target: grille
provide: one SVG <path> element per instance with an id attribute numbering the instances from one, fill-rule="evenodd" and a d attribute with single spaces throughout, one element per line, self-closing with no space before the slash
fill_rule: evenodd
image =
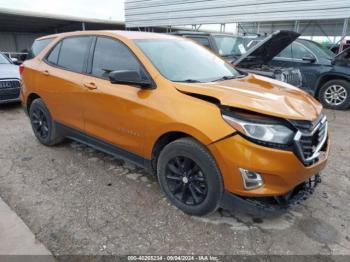
<path id="1" fill-rule="evenodd" d="M 293 124 L 298 128 L 299 131 L 296 138 L 296 143 L 301 158 L 306 165 L 311 165 L 317 162 L 320 152 L 323 148 L 326 142 L 327 134 L 327 122 L 326 117 L 323 116 L 322 119 L 315 123 L 304 121 Z"/>
<path id="2" fill-rule="evenodd" d="M 283 73 L 285 78 L 285 82 L 289 83 L 290 84 L 297 87 L 300 87 L 302 83 L 302 79 L 301 74 L 299 70 L 292 70 L 284 72 Z"/>
<path id="3" fill-rule="evenodd" d="M 18 99 L 20 95 L 20 90 L 18 89 L 12 89 L 4 90 L 0 89 L 0 102 L 3 101 L 9 100 Z"/>
<path id="4" fill-rule="evenodd" d="M 17 80 L 0 80 L 0 90 L 7 89 L 21 88 L 20 87 L 20 82 Z"/>

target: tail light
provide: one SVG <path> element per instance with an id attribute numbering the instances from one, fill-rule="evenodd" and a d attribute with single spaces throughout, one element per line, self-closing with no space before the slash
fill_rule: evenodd
<path id="1" fill-rule="evenodd" d="M 21 77 L 22 76 L 24 71 L 24 66 L 22 63 L 19 67 L 19 72 Z"/>

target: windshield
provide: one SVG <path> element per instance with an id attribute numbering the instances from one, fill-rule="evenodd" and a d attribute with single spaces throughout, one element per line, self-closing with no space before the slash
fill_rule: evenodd
<path id="1" fill-rule="evenodd" d="M 214 36 L 214 39 L 218 49 L 219 54 L 222 56 L 240 56 L 247 52 L 244 46 L 244 39 L 240 37 L 226 36 Z"/>
<path id="2" fill-rule="evenodd" d="M 10 64 L 10 61 L 2 54 L 0 54 L 0 64 Z"/>
<path id="3" fill-rule="evenodd" d="M 227 79 L 236 77 L 240 74 L 229 64 L 203 47 L 191 41 L 175 39 L 152 39 L 148 40 L 135 40 L 137 45 L 150 60 L 154 66 L 158 69 L 160 73 L 170 81 L 179 82 L 209 82 L 225 78 Z"/>
<path id="4" fill-rule="evenodd" d="M 311 49 L 311 51 L 315 53 L 317 57 L 322 57 L 331 60 L 335 57 L 335 54 L 331 51 L 325 47 L 320 44 L 316 42 L 308 41 L 303 41 L 303 42 L 307 47 Z"/>

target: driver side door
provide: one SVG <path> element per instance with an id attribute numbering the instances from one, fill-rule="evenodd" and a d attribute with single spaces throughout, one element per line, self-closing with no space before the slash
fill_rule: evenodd
<path id="1" fill-rule="evenodd" d="M 109 79 L 109 73 L 113 71 L 130 70 L 139 72 L 142 78 L 147 78 L 149 77 L 145 70 L 133 53 L 125 44 L 118 40 L 113 38 L 100 36 L 95 38 L 94 47 L 90 59 L 88 73 L 83 80 L 83 84 L 89 91 L 84 96 L 84 108 L 85 130 L 87 134 L 113 145 L 121 149 L 121 153 L 125 153 L 132 157 L 130 153 L 139 156 L 143 156 L 143 148 L 145 136 L 145 125 L 148 100 L 152 93 L 152 90 L 145 90 L 137 86 L 125 84 L 112 84 Z"/>

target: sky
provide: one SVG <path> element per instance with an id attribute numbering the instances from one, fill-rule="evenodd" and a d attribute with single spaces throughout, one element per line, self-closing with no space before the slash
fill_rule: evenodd
<path id="1" fill-rule="evenodd" d="M 118 21 L 124 21 L 124 0 L 104 0 L 100 1 L 96 0 L 0 0 L 0 8 L 5 8 L 23 11 L 29 11 L 52 14 L 72 16 L 89 18 L 100 19 L 104 19 Z"/>

